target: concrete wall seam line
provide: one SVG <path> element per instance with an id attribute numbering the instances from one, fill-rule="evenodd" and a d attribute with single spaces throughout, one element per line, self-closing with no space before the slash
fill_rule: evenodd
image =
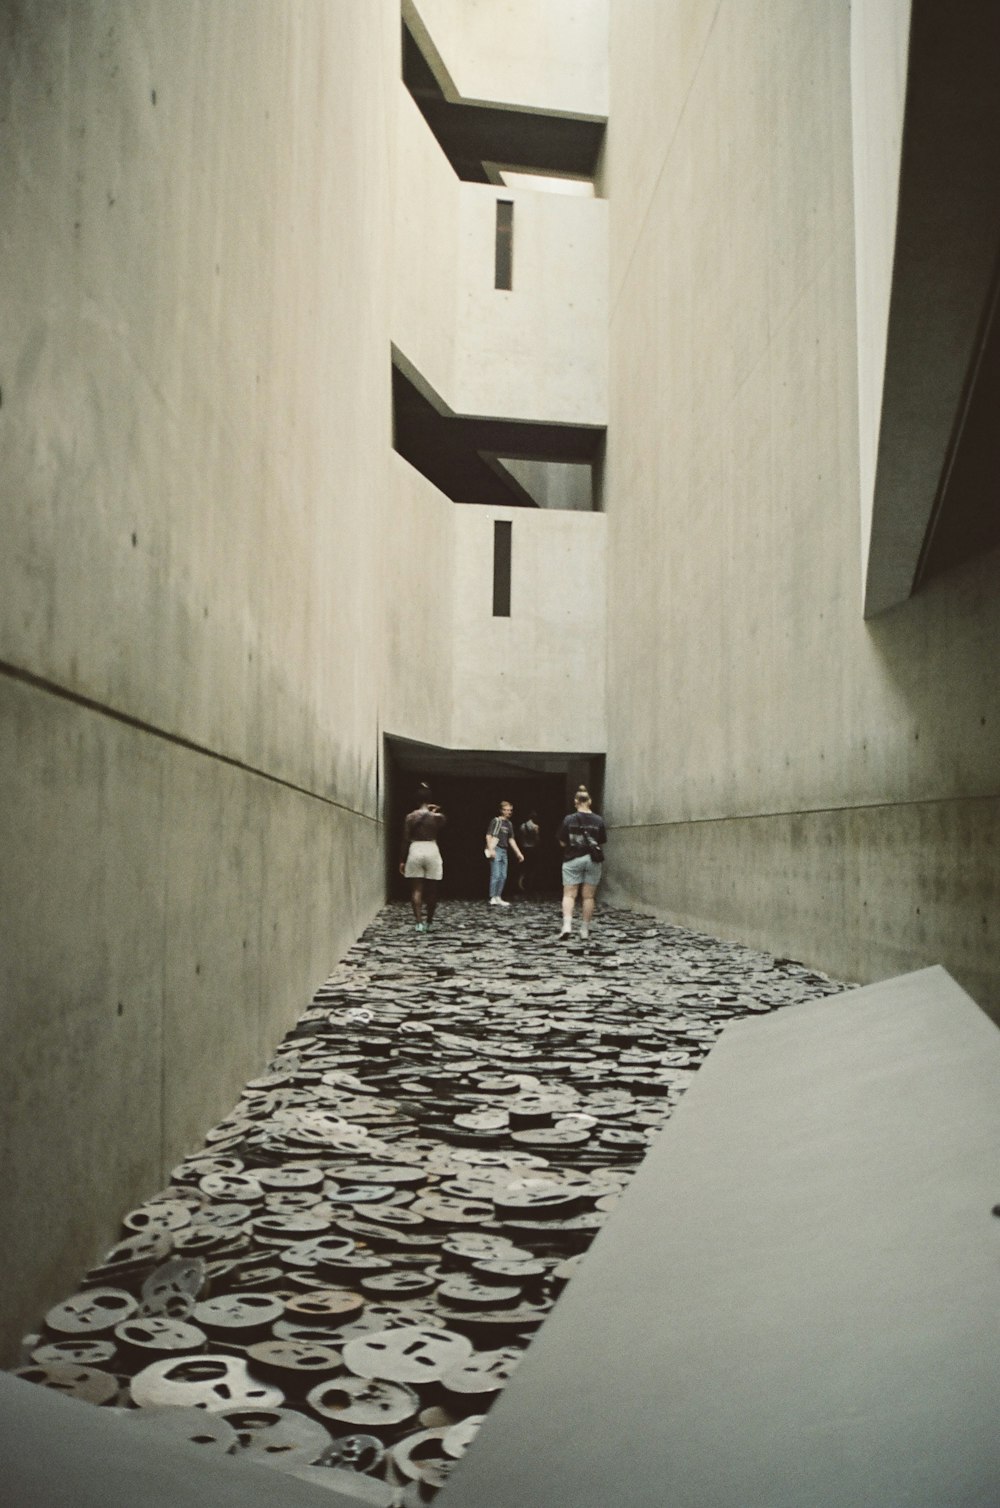
<path id="1" fill-rule="evenodd" d="M 377 816 L 350 806 L 232 756 L 228 755 L 115 708 L 7 662 L 0 661 L 0 676 L 28 685 L 173 745 L 203 756 L 377 825 L 380 821 Z"/>
<path id="2" fill-rule="evenodd" d="M 713 34 L 723 0 L 717 0 L 711 23 L 708 28 L 697 64 L 691 73 L 684 101 L 678 113 L 673 132 L 664 152 L 662 161 L 640 221 L 627 262 L 621 272 L 617 288 L 609 288 L 609 319 L 614 317 L 617 305 L 628 278 L 630 269 L 638 251 L 660 183 L 672 153 L 674 143 L 683 123 L 688 101 L 700 74 L 701 68 Z M 609 131 L 613 117 L 609 116 Z"/>
<path id="3" fill-rule="evenodd" d="M 732 812 L 720 816 L 688 817 L 633 823 L 615 823 L 605 818 L 609 833 L 613 831 L 624 832 L 738 822 L 758 821 L 858 811 L 894 810 L 902 808 L 944 806 L 1000 799 L 999 790 L 928 797 L 916 797 L 910 800 L 858 802 L 819 806 L 804 806 L 760 812 Z"/>

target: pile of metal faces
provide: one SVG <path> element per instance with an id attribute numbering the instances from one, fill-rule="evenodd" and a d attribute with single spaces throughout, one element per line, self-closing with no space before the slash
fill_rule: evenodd
<path id="1" fill-rule="evenodd" d="M 389 906 L 364 933 L 229 1116 L 174 1170 L 170 1185 L 124 1217 L 122 1237 L 26 1343 L 20 1376 L 119 1412 L 123 1426 L 151 1429 L 323 1482 L 370 1504 L 408 1508 L 429 1501 L 460 1457 L 726 1022 L 840 990 L 841 986 L 797 964 L 622 912 L 602 911 L 592 944 L 556 945 L 554 908 L 528 904 L 503 912 L 452 902 L 430 935 L 416 935 L 407 909 Z"/>

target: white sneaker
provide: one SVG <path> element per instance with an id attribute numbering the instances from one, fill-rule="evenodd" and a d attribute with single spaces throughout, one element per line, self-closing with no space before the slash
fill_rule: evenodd
<path id="1" fill-rule="evenodd" d="M 589 928 L 586 926 L 581 926 L 579 935 L 580 935 L 581 940 L 589 940 Z"/>
<path id="2" fill-rule="evenodd" d="M 492 906 L 496 906 L 505 908 L 509 908 L 510 904 L 504 900 L 499 896 L 495 896 L 490 899 L 489 904 Z"/>
<path id="3" fill-rule="evenodd" d="M 572 935 L 570 927 L 564 927 L 560 932 L 557 940 L 561 942 L 570 940 Z"/>

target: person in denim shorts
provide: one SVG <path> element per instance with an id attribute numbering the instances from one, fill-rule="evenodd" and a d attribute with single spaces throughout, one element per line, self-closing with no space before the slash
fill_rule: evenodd
<path id="1" fill-rule="evenodd" d="M 581 785 L 574 796 L 574 812 L 564 817 L 556 836 L 563 850 L 562 879 L 563 885 L 561 942 L 568 940 L 572 933 L 572 922 L 577 894 L 582 889 L 580 938 L 587 941 L 594 911 L 596 891 L 602 877 L 603 849 L 607 841 L 607 833 L 603 817 L 592 811 L 590 793 Z"/>

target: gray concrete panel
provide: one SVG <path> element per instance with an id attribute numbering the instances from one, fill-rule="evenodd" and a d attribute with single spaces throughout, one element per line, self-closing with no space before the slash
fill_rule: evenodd
<path id="1" fill-rule="evenodd" d="M 862 621 L 849 7 L 838 0 L 808 2 L 618 0 L 611 8 L 613 113 L 606 167 L 612 253 L 611 402 L 603 493 L 608 527 L 607 768 L 605 815 L 616 827 L 604 885 L 618 903 L 651 909 L 863 981 L 941 960 L 991 1010 L 1000 1007 L 996 938 L 996 827 L 979 815 L 998 794 L 1000 707 L 995 670 L 1000 634 L 996 554 L 950 572 L 877 621 Z"/>
<path id="2" fill-rule="evenodd" d="M 137 1423 L 0 1373 L 0 1489 L 6 1502 L 19 1508 L 142 1508 L 250 1508 L 281 1503 L 282 1508 L 355 1508 L 366 1499 L 297 1479 L 291 1472 L 207 1456 L 204 1447 L 166 1440 L 145 1433 Z"/>
<path id="3" fill-rule="evenodd" d="M 887 977 L 938 958 L 994 1019 L 1000 1021 L 1000 982 L 997 975 L 1000 916 L 1000 875 L 996 860 L 1000 835 L 1000 801 L 982 800 L 877 805 L 828 811 L 777 814 L 717 821 L 612 829 L 604 888 L 607 898 L 621 905 L 626 897 L 642 897 L 639 908 L 686 926 L 730 937 L 860 982 Z"/>
<path id="4" fill-rule="evenodd" d="M 1000 1376 L 1000 1224 L 990 1212 L 998 1190 L 1000 1035 L 942 969 L 931 969 L 727 1028 L 442 1495 L 440 1508 L 718 1508 L 844 1508 L 845 1504 L 903 1504 L 916 1508 L 992 1508 L 1000 1496 L 1000 1444 L 994 1415 Z"/>
<path id="5" fill-rule="evenodd" d="M 6 843 L 0 873 L 0 979 L 4 1048 L 0 1061 L 0 1178 L 2 1184 L 3 1356 L 12 1361 L 20 1335 L 117 1236 L 120 1215 L 161 1186 L 175 1160 L 202 1144 L 205 1131 L 230 1110 L 247 1078 L 262 1069 L 272 1048 L 376 909 L 382 897 L 381 828 L 374 821 L 164 740 L 22 682 L 0 678 L 0 826 Z"/>

